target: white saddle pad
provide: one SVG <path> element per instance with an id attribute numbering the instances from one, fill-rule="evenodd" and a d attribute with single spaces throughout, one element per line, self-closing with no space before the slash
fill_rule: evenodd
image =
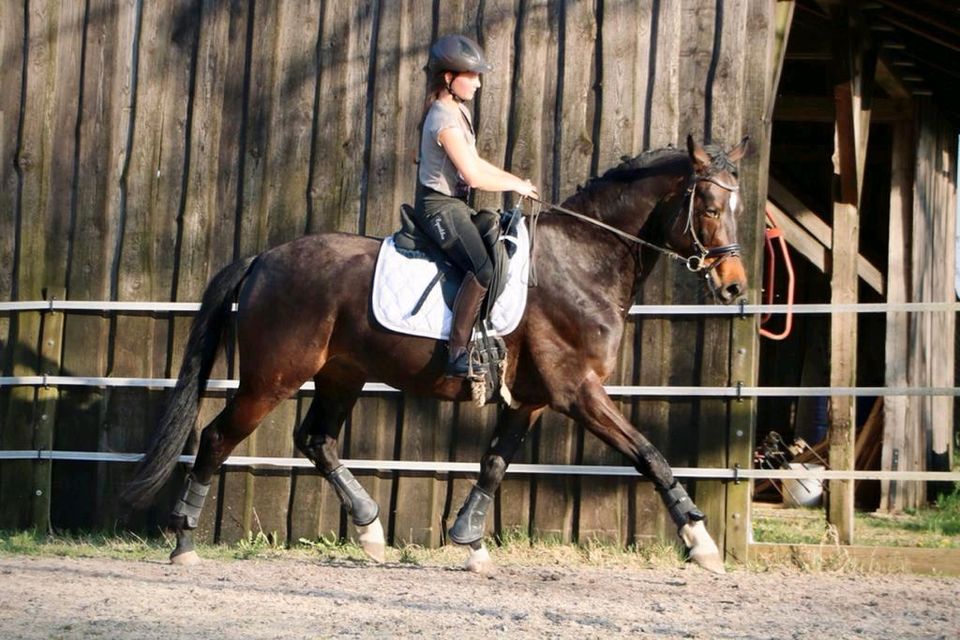
<path id="1" fill-rule="evenodd" d="M 452 319 L 452 311 L 445 303 L 439 282 L 433 287 L 424 303 L 415 316 L 412 312 L 424 291 L 439 271 L 437 265 L 430 260 L 409 258 L 397 252 L 391 235 L 383 241 L 378 257 L 373 281 L 372 304 L 374 316 L 381 325 L 390 330 L 405 334 L 444 340 L 448 338 Z M 505 289 L 495 304 L 489 318 L 495 332 L 500 335 L 510 334 L 518 325 L 524 312 L 527 295 L 529 264 L 529 235 L 522 219 L 517 226 L 517 238 L 502 237 L 501 242 L 515 243 L 517 247 L 510 261 Z"/>

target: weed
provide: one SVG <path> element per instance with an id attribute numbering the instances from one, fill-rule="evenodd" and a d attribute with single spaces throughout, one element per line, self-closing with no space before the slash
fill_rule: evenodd
<path id="1" fill-rule="evenodd" d="M 280 542 L 277 532 L 273 532 L 269 534 L 264 534 L 261 530 L 256 533 L 248 532 L 245 538 L 238 541 L 236 551 L 234 555 L 238 559 L 248 559 L 258 557 L 268 557 L 275 556 L 286 547 Z"/>
<path id="2" fill-rule="evenodd" d="M 415 566 L 421 566 L 422 564 L 420 557 L 422 555 L 423 549 L 420 545 L 412 544 L 405 544 L 400 550 L 399 562 L 403 564 L 407 564 Z"/>

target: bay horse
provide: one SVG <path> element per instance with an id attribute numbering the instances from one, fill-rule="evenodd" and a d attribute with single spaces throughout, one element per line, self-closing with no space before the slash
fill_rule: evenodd
<path id="1" fill-rule="evenodd" d="M 729 151 L 697 144 L 688 136 L 686 150 L 670 147 L 639 154 L 593 179 L 540 220 L 531 263 L 537 271 L 537 286 L 529 288 L 525 314 L 518 327 L 504 338 L 508 350 L 504 378 L 514 401 L 502 410 L 493 437 L 481 461 L 480 474 L 449 533 L 453 542 L 471 547 L 466 568 L 479 572 L 491 567 L 482 540 L 487 510 L 510 462 L 539 415 L 548 407 L 567 415 L 627 457 L 655 485 L 693 562 L 718 573 L 725 569 L 717 547 L 704 526 L 704 516 L 677 481 L 662 454 L 620 413 L 602 385 L 614 369 L 629 309 L 643 281 L 662 252 L 686 260 L 691 270 L 701 272 L 718 302 L 731 303 L 745 291 L 746 276 L 737 245 L 736 218 L 739 208 L 736 162 L 745 154 L 746 138 Z M 379 239 L 341 233 L 304 236 L 223 268 L 209 283 L 191 330 L 178 381 L 145 456 L 121 498 L 128 507 L 144 508 L 170 475 L 196 423 L 200 399 L 237 299 L 237 341 L 239 353 L 239 388 L 220 414 L 201 432 L 196 460 L 170 516 L 169 527 L 177 539 L 170 561 L 184 565 L 198 561 L 192 538 L 212 477 L 233 450 L 275 406 L 312 378 L 316 389 L 311 406 L 294 434 L 295 445 L 333 485 L 358 531 L 360 544 L 373 559 L 383 561 L 385 543 L 377 504 L 337 458 L 337 438 L 366 381 L 377 380 L 412 394 L 457 401 L 471 399 L 469 381 L 444 376 L 445 344 L 441 341 L 398 334 L 380 327 L 372 317 L 370 299 Z"/>

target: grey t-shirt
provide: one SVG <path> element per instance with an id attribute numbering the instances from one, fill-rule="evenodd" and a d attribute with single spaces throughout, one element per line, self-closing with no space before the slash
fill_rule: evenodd
<path id="1" fill-rule="evenodd" d="M 421 136 L 418 176 L 420 183 L 429 188 L 446 195 L 456 197 L 465 191 L 466 185 L 438 139 L 440 132 L 451 127 L 456 128 L 463 134 L 467 144 L 475 148 L 476 144 L 469 112 L 463 105 L 457 105 L 456 110 L 449 108 L 437 100 L 431 106 L 424 121 Z"/>

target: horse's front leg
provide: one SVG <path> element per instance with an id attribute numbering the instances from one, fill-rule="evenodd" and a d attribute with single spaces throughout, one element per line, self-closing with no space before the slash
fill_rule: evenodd
<path id="1" fill-rule="evenodd" d="M 637 470 L 653 482 L 678 530 L 678 534 L 688 548 L 690 560 L 715 573 L 725 573 L 724 566 L 718 548 L 704 526 L 705 515 L 695 505 L 685 490 L 673 476 L 671 468 L 663 456 L 622 414 L 607 394 L 599 377 L 590 372 L 578 388 L 566 412 L 586 428 L 632 460 Z"/>
<path id="2" fill-rule="evenodd" d="M 544 407 L 524 406 L 517 409 L 506 408 L 502 412 L 493 438 L 481 461 L 480 476 L 458 513 L 456 520 L 448 533 L 452 542 L 462 545 L 469 545 L 471 552 L 464 567 L 468 570 L 479 573 L 487 573 L 493 568 L 488 551 L 482 541 L 487 513 L 508 466 L 522 444 L 527 433 L 542 411 Z"/>

